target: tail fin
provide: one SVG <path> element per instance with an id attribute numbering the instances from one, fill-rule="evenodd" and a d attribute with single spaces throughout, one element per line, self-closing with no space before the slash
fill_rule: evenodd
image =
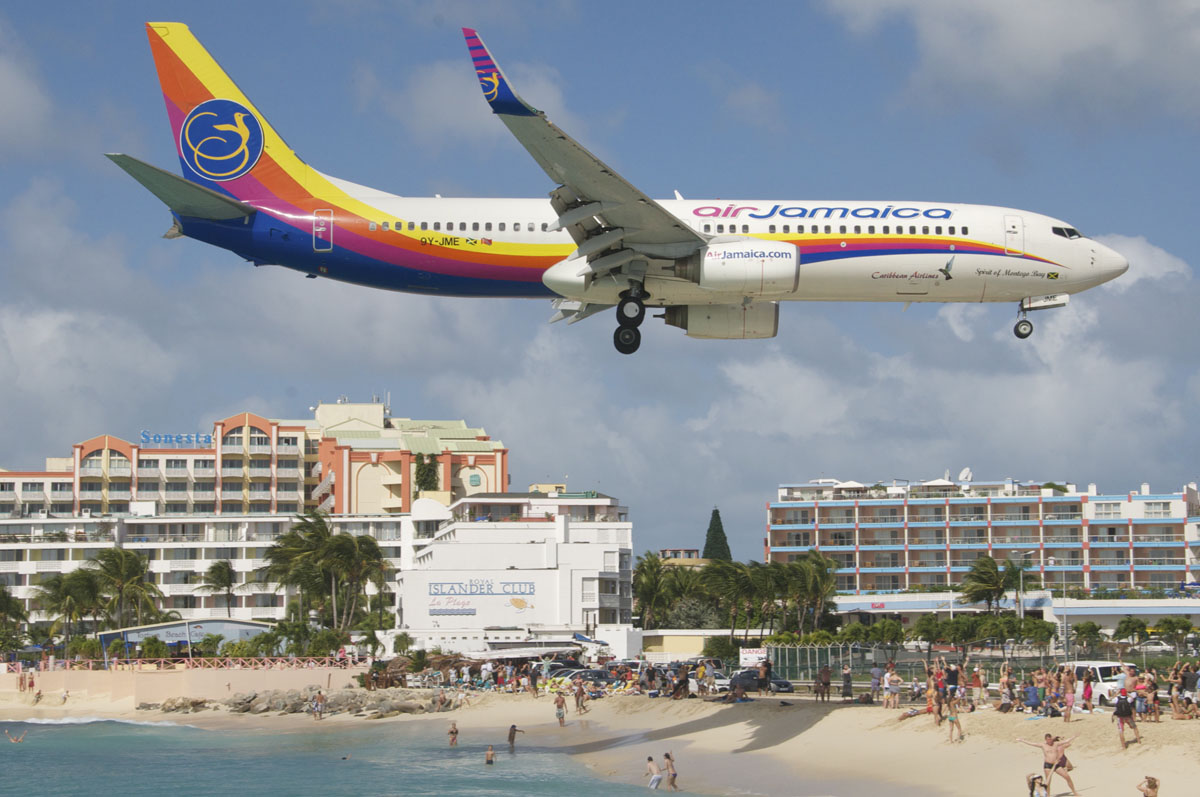
<path id="1" fill-rule="evenodd" d="M 241 201 L 277 197 L 292 199 L 308 196 L 315 173 L 289 147 L 183 23 L 153 22 L 145 24 L 185 179 Z"/>

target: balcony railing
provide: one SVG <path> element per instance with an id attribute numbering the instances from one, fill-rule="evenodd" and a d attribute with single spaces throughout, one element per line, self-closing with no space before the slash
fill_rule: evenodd
<path id="1" fill-rule="evenodd" d="M 196 465 L 194 468 L 194 475 L 197 477 L 211 477 L 215 476 L 216 470 L 215 466 L 204 466 Z"/>
<path id="2" fill-rule="evenodd" d="M 1133 539 L 1134 543 L 1157 542 L 1183 542 L 1182 536 L 1177 536 L 1170 534 L 1156 534 L 1158 535 L 1134 534 Z"/>
<path id="3" fill-rule="evenodd" d="M 148 477 L 153 478 L 159 476 L 160 472 L 160 468 L 156 465 L 152 466 L 146 466 L 140 465 L 137 469 L 137 475 L 140 477 Z"/>
<path id="4" fill-rule="evenodd" d="M 944 545 L 946 542 L 946 538 L 942 535 L 936 536 L 927 536 L 923 537 L 919 536 L 914 537 L 910 535 L 909 542 L 910 545 Z"/>
<path id="5" fill-rule="evenodd" d="M 999 513 L 992 516 L 992 521 L 1021 522 L 1035 524 L 1038 520 L 1037 516 L 1025 514 L 1011 513 Z"/>
<path id="6" fill-rule="evenodd" d="M 1129 537 L 1126 535 L 1118 535 L 1116 536 L 1089 536 L 1089 543 L 1120 543 L 1129 544 Z"/>
<path id="7" fill-rule="evenodd" d="M 79 475 L 82 477 L 99 477 L 103 475 L 103 470 L 101 466 L 97 465 L 82 465 L 79 469 Z"/>
<path id="8" fill-rule="evenodd" d="M 1044 515 L 1044 520 L 1075 521 L 1080 521 L 1083 516 L 1079 513 L 1051 513 Z"/>
<path id="9" fill-rule="evenodd" d="M 1089 560 L 1091 566 L 1128 566 L 1130 561 L 1126 558 L 1098 557 L 1093 557 Z"/>
<path id="10" fill-rule="evenodd" d="M 243 468 L 240 466 L 222 466 L 221 473 L 222 477 L 227 478 L 231 477 L 236 478 L 240 478 L 243 474 Z"/>
<path id="11" fill-rule="evenodd" d="M 298 445 L 279 444 L 277 447 L 277 453 L 280 455 L 297 455 L 300 453 L 300 449 Z"/>
<path id="12" fill-rule="evenodd" d="M 124 464 L 110 464 L 108 471 L 110 476 L 130 476 L 132 471 L 130 464 L 126 463 Z"/>
<path id="13" fill-rule="evenodd" d="M 1183 558 L 1156 558 L 1152 557 L 1150 558 L 1134 558 L 1135 565 L 1160 566 L 1171 566 L 1184 567 L 1187 561 Z"/>

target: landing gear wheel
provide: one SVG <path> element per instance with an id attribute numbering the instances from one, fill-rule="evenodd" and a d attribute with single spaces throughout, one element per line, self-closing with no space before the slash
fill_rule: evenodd
<path id="1" fill-rule="evenodd" d="M 1028 338 L 1032 333 L 1034 328 L 1032 322 L 1026 319 L 1021 319 L 1014 325 L 1014 333 L 1017 338 L 1022 339 Z"/>
<path id="2" fill-rule="evenodd" d="M 619 325 L 623 327 L 639 327 L 645 316 L 645 305 L 639 298 L 623 296 L 617 306 L 617 316 Z"/>
<path id="3" fill-rule="evenodd" d="M 630 326 L 619 326 L 614 333 L 614 345 L 619 353 L 627 355 L 632 354 L 638 350 L 641 340 L 641 336 L 640 332 L 636 327 Z"/>

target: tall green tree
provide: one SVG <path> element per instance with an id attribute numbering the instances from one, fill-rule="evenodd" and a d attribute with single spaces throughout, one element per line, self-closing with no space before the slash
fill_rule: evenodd
<path id="1" fill-rule="evenodd" d="M 1091 621 L 1085 621 L 1074 624 L 1070 629 L 1074 637 L 1076 644 L 1082 647 L 1089 653 L 1098 648 L 1103 640 L 1104 636 L 1100 626 L 1096 623 Z"/>
<path id="2" fill-rule="evenodd" d="M 708 563 L 702 570 L 702 577 L 706 591 L 729 613 L 730 623 L 730 640 L 734 638 L 739 616 L 743 614 L 748 618 L 754 602 L 754 590 L 745 564 L 728 560 L 716 560 Z"/>
<path id="3" fill-rule="evenodd" d="M 1149 636 L 1146 624 L 1144 620 L 1127 615 L 1119 621 L 1112 636 L 1114 640 L 1128 640 L 1134 644 L 1145 640 Z"/>
<path id="4" fill-rule="evenodd" d="M 139 625 L 143 622 L 147 611 L 156 609 L 156 602 L 162 600 L 163 596 L 160 588 L 149 580 L 147 561 L 142 555 L 130 549 L 114 547 L 98 551 L 95 559 L 89 560 L 83 565 L 94 570 L 108 599 L 107 610 L 115 617 L 119 627 L 126 627 L 132 624 L 132 616 L 137 616 Z"/>
<path id="5" fill-rule="evenodd" d="M 714 507 L 711 515 L 702 556 L 703 558 L 715 561 L 732 561 L 732 556 L 718 508 Z"/>
<path id="6" fill-rule="evenodd" d="M 195 590 L 199 592 L 210 593 L 220 593 L 224 595 L 227 609 L 227 617 L 231 617 L 234 597 L 233 593 L 238 586 L 237 574 L 231 562 L 226 559 L 215 561 L 207 568 Z"/>
<path id="7" fill-rule="evenodd" d="M 1177 655 L 1184 644 L 1187 636 L 1194 629 L 1189 616 L 1181 616 L 1175 615 L 1162 618 L 1155 625 L 1156 629 L 1164 641 L 1171 643 L 1174 647 Z"/>
<path id="8" fill-rule="evenodd" d="M 962 596 L 960 601 L 964 603 L 984 603 L 988 613 L 994 613 L 999 607 L 1000 602 L 1004 597 L 1006 590 L 1005 579 L 995 560 L 989 556 L 981 556 L 974 561 L 970 569 L 963 579 L 961 590 Z"/>
<path id="9" fill-rule="evenodd" d="M 655 553 L 648 551 L 637 558 L 633 574 L 633 596 L 643 629 L 656 629 L 660 615 L 669 609 L 671 602 L 668 584 L 668 568 Z"/>
<path id="10" fill-rule="evenodd" d="M 23 601 L 13 596 L 6 585 L 0 584 L 0 629 L 16 633 L 21 624 L 27 622 L 27 614 L 25 610 Z"/>
<path id="11" fill-rule="evenodd" d="M 47 576 L 34 588 L 35 598 L 45 611 L 55 617 L 50 629 L 51 635 L 61 631 L 68 640 L 72 635 L 73 624 L 89 617 L 93 618 L 93 631 L 99 631 L 99 617 L 104 611 L 105 595 L 97 573 L 89 568 L 79 568 L 68 573 L 58 573 Z"/>

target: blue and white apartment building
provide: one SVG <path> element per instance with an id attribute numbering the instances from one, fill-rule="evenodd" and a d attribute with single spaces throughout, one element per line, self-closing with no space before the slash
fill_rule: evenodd
<path id="1" fill-rule="evenodd" d="M 1200 578 L 1200 497 L 1194 482 L 1177 492 L 1155 493 L 1147 483 L 1129 492 L 1102 495 L 1092 483 L 1082 492 L 1074 485 L 1008 480 L 997 482 L 947 481 L 866 483 L 822 479 L 806 483 L 779 485 L 776 501 L 768 503 L 765 561 L 788 561 L 814 548 L 838 563 L 837 588 L 843 594 L 891 593 L 925 587 L 957 585 L 977 557 L 1027 559 L 1047 588 L 1117 589 L 1172 588 Z"/>

